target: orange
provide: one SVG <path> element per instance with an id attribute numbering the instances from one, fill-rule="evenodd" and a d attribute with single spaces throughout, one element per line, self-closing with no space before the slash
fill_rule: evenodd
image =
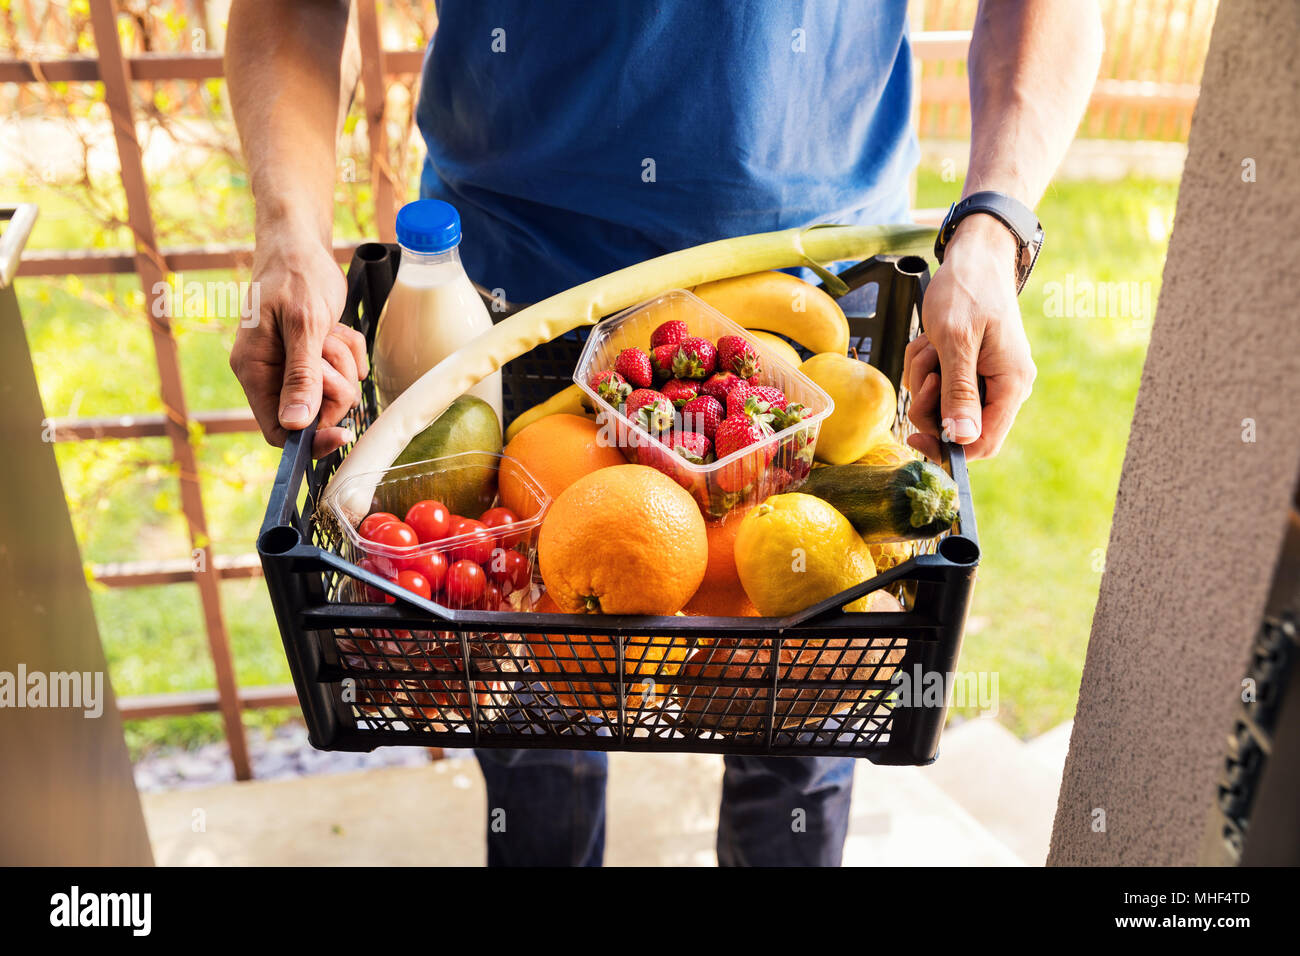
<path id="1" fill-rule="evenodd" d="M 539 670 L 556 678 L 543 682 L 562 706 L 578 708 L 601 715 L 618 712 L 617 683 L 609 682 L 616 679 L 617 644 L 609 635 L 552 635 L 526 634 L 524 640 Z M 630 711 L 660 705 L 670 682 L 666 679 L 676 675 L 690 648 L 686 638 L 652 637 L 629 637 L 624 639 L 624 673 L 629 680 L 625 681 L 625 707 Z M 533 609 L 537 613 L 563 613 L 547 592 Z"/>
<path id="2" fill-rule="evenodd" d="M 648 466 L 626 464 L 598 470 L 577 479 L 554 500 L 541 526 L 538 544 L 539 567 L 548 592 L 564 612 L 673 615 L 691 599 L 704 577 L 708 560 L 708 541 L 702 516 L 692 496 L 672 479 Z"/>
<path id="3" fill-rule="evenodd" d="M 535 501 L 519 471 L 517 461 L 553 500 L 580 477 L 602 468 L 627 463 L 620 450 L 609 443 L 607 435 L 602 436 L 601 428 L 592 420 L 574 414 L 557 414 L 540 419 L 524 428 L 503 449 L 506 460 L 502 462 L 499 474 L 499 489 L 502 504 L 521 517 L 532 517 L 535 512 Z"/>
<path id="4" fill-rule="evenodd" d="M 722 521 L 706 523 L 708 543 L 708 561 L 704 578 L 699 588 L 683 610 L 687 615 L 728 617 L 759 616 L 758 612 L 741 585 L 736 568 L 734 549 L 735 536 L 744 514 L 737 512 Z"/>
<path id="5" fill-rule="evenodd" d="M 713 588 L 704 585 L 683 609 L 683 613 L 690 616 L 726 617 L 757 617 L 759 613 L 739 583 L 731 587 Z"/>

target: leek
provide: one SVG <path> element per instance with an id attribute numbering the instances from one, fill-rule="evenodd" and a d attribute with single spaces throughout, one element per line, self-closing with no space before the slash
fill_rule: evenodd
<path id="1" fill-rule="evenodd" d="M 762 271 L 804 266 L 825 277 L 824 264 L 882 254 L 926 253 L 932 246 L 935 231 L 926 227 L 819 225 L 719 240 L 647 260 L 574 287 L 524 309 L 497 324 L 438 363 L 395 399 L 359 438 L 327 485 L 321 504 L 335 503 L 355 526 L 367 515 L 377 483 L 408 443 L 443 412 L 453 400 L 515 358 L 570 331 L 675 288 L 689 288 L 705 282 Z"/>

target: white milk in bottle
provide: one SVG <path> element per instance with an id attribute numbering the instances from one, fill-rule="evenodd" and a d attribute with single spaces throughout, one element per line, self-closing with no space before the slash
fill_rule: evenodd
<path id="1" fill-rule="evenodd" d="M 428 370 L 493 325 L 488 310 L 465 272 L 457 252 L 462 228 L 456 208 L 440 200 L 422 199 L 403 206 L 396 219 L 396 231 L 401 250 L 400 264 L 393 286 L 379 320 L 373 352 L 375 382 L 381 405 L 385 407 Z M 478 384 L 468 392 L 488 402 L 502 419 L 502 389 L 499 371 Z"/>

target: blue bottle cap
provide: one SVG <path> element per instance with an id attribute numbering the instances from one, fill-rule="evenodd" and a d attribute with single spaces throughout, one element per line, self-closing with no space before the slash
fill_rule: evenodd
<path id="1" fill-rule="evenodd" d="M 399 244 L 403 247 L 420 253 L 437 253 L 446 251 L 458 245 L 461 237 L 460 217 L 455 207 L 443 201 L 434 199 L 422 199 L 403 205 L 396 218 L 396 233 Z"/>

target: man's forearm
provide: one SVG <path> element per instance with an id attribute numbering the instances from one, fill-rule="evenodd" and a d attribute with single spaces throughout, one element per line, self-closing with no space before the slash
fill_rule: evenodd
<path id="1" fill-rule="evenodd" d="M 1037 203 L 1065 153 L 1085 109 L 1098 72 L 1104 41 L 1099 10 L 1094 0 L 981 0 L 969 54 L 970 96 L 972 120 L 970 163 L 963 194 L 990 189 L 1006 192 L 1032 208 Z"/>
<path id="2" fill-rule="evenodd" d="M 225 65 L 233 113 L 240 136 L 256 206 L 257 237 L 282 229 L 301 235 L 317 236 L 326 247 L 331 243 L 336 144 L 340 121 L 355 83 L 355 68 L 344 59 L 349 10 L 348 0 L 284 0 L 272 4 L 256 0 L 235 0 L 230 12 Z"/>

